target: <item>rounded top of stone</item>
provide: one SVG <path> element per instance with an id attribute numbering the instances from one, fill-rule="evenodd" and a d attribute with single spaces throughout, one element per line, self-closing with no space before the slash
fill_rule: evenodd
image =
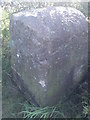
<path id="1" fill-rule="evenodd" d="M 71 7 L 65 7 L 61 6 L 57 7 L 53 6 L 49 6 L 49 7 L 42 8 L 34 9 L 27 11 L 26 10 L 21 12 L 16 13 L 15 12 L 14 17 L 19 17 L 23 16 L 27 17 L 31 16 L 36 17 L 39 15 L 41 14 L 39 13 L 45 13 L 50 12 L 50 15 L 54 14 L 56 12 L 60 14 L 64 14 L 69 13 L 70 14 L 74 14 L 83 15 L 81 16 L 85 17 L 83 14 L 83 13 L 76 9 Z"/>
<path id="2" fill-rule="evenodd" d="M 49 7 L 36 9 L 29 11 L 24 11 L 14 14 L 12 18 L 15 21 L 20 21 L 18 22 L 25 24 L 23 25 L 27 26 L 34 31 L 38 31 L 37 32 L 40 37 L 42 34 L 42 37 L 45 36 L 48 38 L 57 36 L 62 36 L 62 32 L 59 31 L 72 31 L 70 28 L 70 30 L 69 30 L 70 26 L 74 27 L 77 32 L 82 30 L 82 26 L 84 28 L 86 27 L 85 20 L 85 15 L 84 17 L 83 13 L 76 9 L 71 7 L 61 7 L 63 6 L 56 7 L 53 6 Z M 71 34 L 73 34 L 72 32 Z M 77 29 L 79 30 L 76 30 Z M 74 32 L 74 29 L 73 31 Z"/>
<path id="3" fill-rule="evenodd" d="M 53 6 L 48 6 L 50 7 L 42 8 L 35 9 L 28 11 L 24 11 L 16 13 L 13 15 L 15 18 L 15 19 L 22 20 L 23 17 L 23 19 L 26 18 L 26 19 L 32 17 L 36 18 L 40 18 L 51 17 L 52 18 L 53 16 L 53 18 L 57 15 L 62 15 L 63 17 L 63 15 L 67 16 L 68 14 L 68 17 L 71 17 L 72 15 L 77 16 L 78 15 L 80 19 L 80 16 L 84 17 L 85 19 L 85 17 L 82 12 L 74 8 L 70 7 L 65 7 L 61 6 L 57 7 Z"/>

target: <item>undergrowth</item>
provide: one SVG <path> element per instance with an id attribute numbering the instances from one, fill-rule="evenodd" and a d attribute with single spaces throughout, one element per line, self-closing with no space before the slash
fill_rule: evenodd
<path id="1" fill-rule="evenodd" d="M 51 118 L 89 118 L 88 113 L 89 111 L 90 113 L 90 109 L 88 103 L 88 92 L 85 93 L 85 96 L 81 96 L 83 95 L 76 93 L 79 91 L 77 90 L 82 88 L 79 88 L 78 88 L 69 99 L 64 101 L 65 102 L 58 102 L 60 103 L 56 105 L 51 107 L 47 106 L 48 107 L 38 107 L 33 104 L 34 103 L 29 104 L 28 102 L 24 103 L 23 107 L 24 111 L 23 111 L 18 114 L 22 114 L 23 117 L 28 119 L 31 118 L 46 118 L 44 119 Z"/>

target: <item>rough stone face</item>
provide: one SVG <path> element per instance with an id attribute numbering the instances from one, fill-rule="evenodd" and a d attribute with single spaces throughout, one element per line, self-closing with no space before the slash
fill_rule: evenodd
<path id="1" fill-rule="evenodd" d="M 60 100 L 62 99 L 65 94 L 66 94 L 72 89 L 80 82 L 84 75 L 87 71 L 88 45 L 88 39 L 87 35 L 88 25 L 83 14 L 79 11 L 73 8 L 57 7 L 47 7 L 49 8 L 36 9 L 38 10 L 30 11 L 25 11 L 15 14 L 11 17 L 10 27 L 11 37 L 12 62 L 12 66 L 22 78 L 25 84 L 39 105 L 43 106 L 52 105 L 56 104 Z"/>

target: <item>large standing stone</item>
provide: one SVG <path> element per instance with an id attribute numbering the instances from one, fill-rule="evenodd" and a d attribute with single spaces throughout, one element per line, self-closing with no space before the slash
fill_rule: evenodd
<path id="1" fill-rule="evenodd" d="M 25 84 L 34 97 L 38 104 L 43 106 L 56 104 L 60 100 L 61 100 L 64 95 L 70 90 L 75 87 L 75 85 L 79 83 L 87 70 L 87 64 L 88 44 L 88 40 L 87 35 L 88 25 L 84 15 L 79 11 L 73 8 L 63 7 L 47 7 L 49 8 L 44 8 L 35 10 L 31 12 L 29 11 L 24 11 L 13 15 L 11 18 L 10 26 L 11 38 L 12 62 L 12 66 L 22 78 Z"/>

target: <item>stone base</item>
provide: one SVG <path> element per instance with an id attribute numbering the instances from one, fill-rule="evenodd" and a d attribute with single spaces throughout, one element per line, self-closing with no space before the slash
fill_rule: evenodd
<path id="1" fill-rule="evenodd" d="M 21 78 L 20 74 L 16 72 L 16 71 L 12 66 L 12 80 L 13 84 L 17 87 L 18 90 L 29 103 L 33 103 L 34 104 L 38 107 L 39 107 L 38 103 L 37 103 L 28 89 L 27 85 L 24 84 L 26 83 L 24 83 L 22 78 Z"/>

